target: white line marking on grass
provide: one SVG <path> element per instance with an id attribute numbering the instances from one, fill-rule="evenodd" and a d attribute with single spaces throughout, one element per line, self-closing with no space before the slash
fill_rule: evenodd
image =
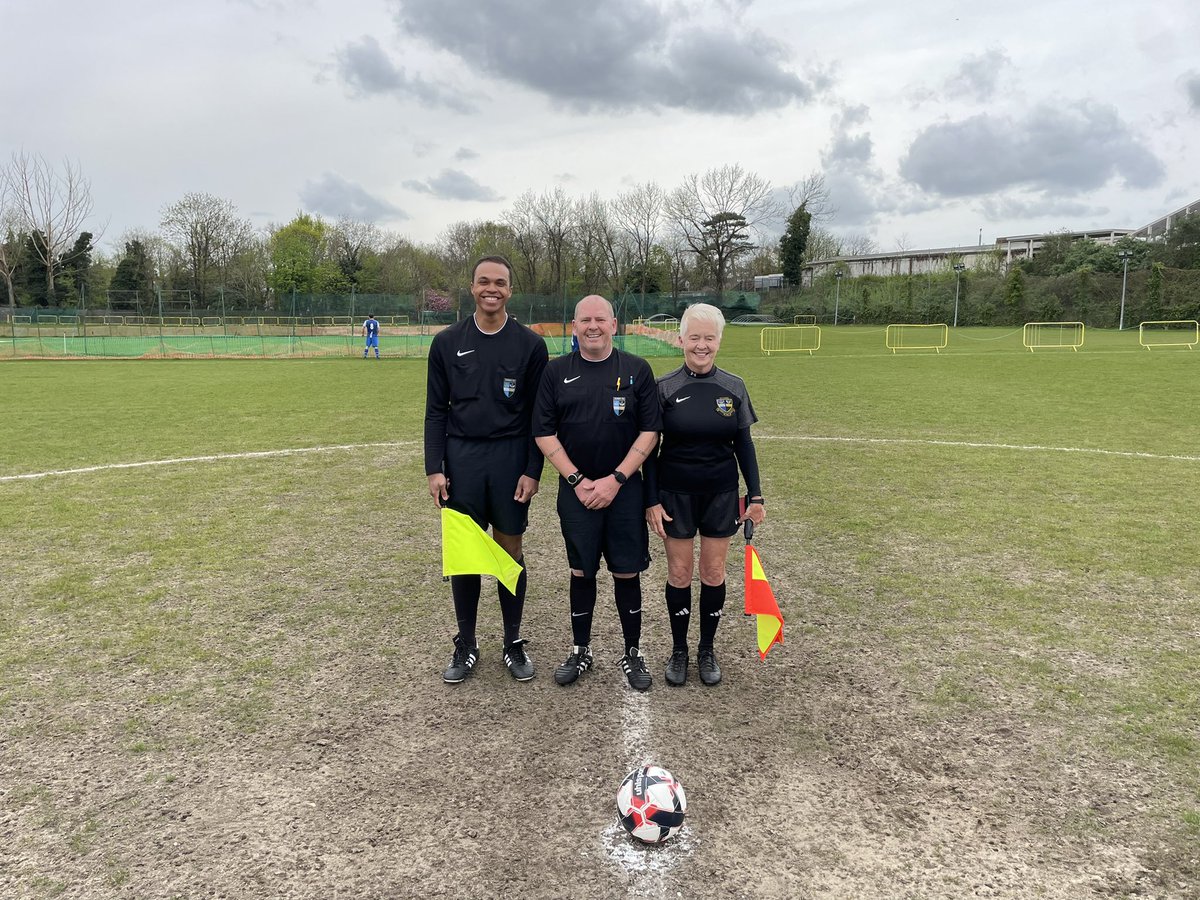
<path id="1" fill-rule="evenodd" d="M 230 460 L 282 457 L 294 455 L 375 448 L 417 446 L 421 442 L 405 441 L 323 446 L 185 457 L 127 463 L 116 463 L 85 467 L 6 476 L 0 476 L 0 482 L 40 479 L 49 477 L 82 474 L 104 471 L 197 463 L 216 462 Z"/>
<path id="2" fill-rule="evenodd" d="M 851 443 L 893 445 L 917 445 L 1005 450 L 1028 452 L 1076 453 L 1139 459 L 1192 462 L 1200 462 L 1200 455 L 1162 454 L 1139 451 L 1125 451 L 1096 448 L 1064 447 L 924 439 L 780 435 L 760 435 L 756 438 L 760 440 L 801 441 L 820 443 Z M 419 441 L 399 441 L 310 447 L 185 457 L 127 463 L 116 463 L 68 469 L 0 476 L 0 483 L 91 473 L 105 471 L 233 460 L 281 457 L 296 455 L 364 449 L 421 446 Z"/>
<path id="3" fill-rule="evenodd" d="M 1193 462 L 1200 462 L 1200 455 L 1161 454 L 1138 451 L 1125 451 L 1096 448 L 1064 447 L 942 440 L 928 439 L 847 437 L 772 435 L 756 435 L 757 440 L 803 441 L 814 442 L 917 445 L 1006 450 L 1029 452 L 1077 453 L 1132 458 Z"/>
<path id="4" fill-rule="evenodd" d="M 614 819 L 601 835 L 603 852 L 632 879 L 626 896 L 633 898 L 664 898 L 676 896 L 669 884 L 669 875 L 681 859 L 693 853 L 692 833 L 687 824 L 673 837 L 661 845 L 644 845 L 628 834 L 616 818 L 614 808 Z M 649 708 L 650 698 L 645 694 L 629 691 L 624 693 L 621 705 L 621 732 L 629 771 L 648 764 L 670 766 L 649 757 L 647 749 L 650 726 Z M 614 806 L 617 790 L 625 773 L 621 773 L 612 785 L 611 800 Z"/>

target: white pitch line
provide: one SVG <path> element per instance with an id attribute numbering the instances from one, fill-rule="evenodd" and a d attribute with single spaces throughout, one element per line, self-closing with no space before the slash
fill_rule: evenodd
<path id="1" fill-rule="evenodd" d="M 692 855 L 691 830 L 687 824 L 673 837 L 662 845 L 650 846 L 642 845 L 629 835 L 615 818 L 601 833 L 601 844 L 604 853 L 631 878 L 626 895 L 631 900 L 663 900 L 676 895 L 670 886 L 670 874 L 682 858 Z M 625 689 L 622 685 L 621 729 L 628 770 L 651 764 L 670 766 L 662 761 L 652 760 L 648 754 L 650 723 L 649 695 Z"/>
<path id="2" fill-rule="evenodd" d="M 923 439 L 789 435 L 761 435 L 756 435 L 756 440 L 801 441 L 819 443 L 848 443 L 894 445 L 918 445 L 1033 452 L 1074 453 L 1131 458 L 1169 461 L 1200 462 L 1200 456 L 1088 448 Z M 365 449 L 419 446 L 418 440 L 323 446 L 185 457 L 124 463 L 116 463 L 68 469 L 0 476 L 0 483 L 91 473 L 105 471 L 245 459 L 267 458 L 316 453 Z"/>
<path id="3" fill-rule="evenodd" d="M 114 470 L 145 468 L 149 467 L 225 461 L 230 460 L 269 458 L 303 454 L 375 448 L 415 446 L 418 441 L 404 441 L 324 446 L 185 457 L 124 463 L 116 463 L 85 467 L 5 476 L 0 476 L 0 482 L 28 480 Z"/>
<path id="4" fill-rule="evenodd" d="M 815 442 L 918 445 L 1006 450 L 1028 452 L 1076 453 L 1131 458 L 1172 461 L 1200 462 L 1200 456 L 1191 455 L 1161 454 L 1138 451 L 1126 451 L 1097 448 L 1062 447 L 1035 445 L 1016 445 L 1012 444 L 925 439 L 847 437 L 765 435 L 755 435 L 756 440 L 800 441 Z"/>

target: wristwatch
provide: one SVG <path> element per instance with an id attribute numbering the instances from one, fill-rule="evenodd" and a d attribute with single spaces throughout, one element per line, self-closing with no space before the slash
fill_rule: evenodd
<path id="1" fill-rule="evenodd" d="M 623 473 L 616 469 L 612 474 L 614 478 L 619 485 L 624 485 L 627 481 L 627 477 Z"/>
<path id="2" fill-rule="evenodd" d="M 581 471 L 576 470 L 576 471 L 569 475 L 565 476 L 565 479 L 569 486 L 577 486 L 584 477 Z"/>

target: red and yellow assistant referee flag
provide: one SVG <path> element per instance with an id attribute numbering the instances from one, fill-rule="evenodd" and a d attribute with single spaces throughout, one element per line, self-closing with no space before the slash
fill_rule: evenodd
<path id="1" fill-rule="evenodd" d="M 515 593 L 522 567 L 468 516 L 447 507 L 442 507 L 442 551 L 444 576 L 475 574 L 495 576 L 511 593 Z"/>
<path id="2" fill-rule="evenodd" d="M 761 659 L 765 660 L 768 652 L 774 644 L 783 642 L 783 618 L 766 577 L 755 548 L 748 543 L 745 549 L 745 613 L 755 615 L 757 623 L 757 647 Z"/>

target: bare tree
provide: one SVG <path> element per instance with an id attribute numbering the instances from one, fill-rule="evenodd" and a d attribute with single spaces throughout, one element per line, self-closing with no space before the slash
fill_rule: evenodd
<path id="1" fill-rule="evenodd" d="M 842 238 L 842 251 L 844 255 L 852 256 L 872 254 L 878 252 L 878 246 L 872 237 L 864 233 L 849 233 Z"/>
<path id="2" fill-rule="evenodd" d="M 821 226 L 813 226 L 810 231 L 804 257 L 806 262 L 811 261 L 832 259 L 841 256 L 843 252 L 842 238 Z"/>
<path id="3" fill-rule="evenodd" d="M 160 225 L 165 235 L 182 256 L 188 269 L 189 283 L 202 302 L 206 301 L 215 280 L 223 279 L 228 264 L 253 240 L 253 229 L 248 220 L 241 218 L 232 202 L 204 193 L 191 192 L 164 209 Z"/>
<path id="4" fill-rule="evenodd" d="M 573 242 L 576 257 L 575 264 L 580 273 L 583 293 L 588 294 L 601 292 L 606 284 L 614 295 L 621 294 L 624 284 L 624 275 L 627 270 L 629 253 L 623 232 L 614 220 L 611 205 L 600 198 L 597 192 L 577 201 L 575 218 L 578 223 Z"/>
<path id="5" fill-rule="evenodd" d="M 538 275 L 543 254 L 542 238 L 535 213 L 536 198 L 532 191 L 527 190 L 517 200 L 512 209 L 504 213 L 504 222 L 511 228 L 516 258 L 512 261 L 520 277 L 516 279 L 527 291 L 536 292 L 538 288 Z"/>
<path id="6" fill-rule="evenodd" d="M 552 191 L 545 192 L 534 200 L 532 211 L 533 218 L 539 228 L 549 270 L 545 293 L 561 291 L 565 286 L 568 243 L 578 224 L 575 204 L 559 186 Z"/>
<path id="7" fill-rule="evenodd" d="M 40 156 L 19 153 L 13 155 L 9 171 L 10 189 L 13 193 L 20 222 L 26 230 L 39 236 L 29 243 L 45 267 L 47 302 L 53 306 L 55 295 L 55 274 L 65 262 L 69 262 L 83 224 L 91 214 L 92 206 L 90 183 L 82 174 L 78 166 L 66 160 L 60 172 Z"/>
<path id="8" fill-rule="evenodd" d="M 826 184 L 824 175 L 818 172 L 814 172 L 786 188 L 789 209 L 794 210 L 802 206 L 809 212 L 814 223 L 825 221 L 831 218 L 837 213 L 831 202 L 831 192 Z"/>
<path id="9" fill-rule="evenodd" d="M 645 295 L 652 254 L 663 224 L 664 209 L 667 197 L 662 188 L 653 182 L 645 182 L 618 196 L 612 205 L 613 217 L 626 234 L 630 245 L 631 265 L 638 274 L 636 287 L 641 294 Z"/>
<path id="10" fill-rule="evenodd" d="M 769 181 L 732 164 L 705 172 L 702 176 L 692 174 L 668 197 L 666 208 L 674 226 L 693 253 L 710 267 L 715 289 L 723 292 L 737 257 L 755 248 L 748 236 L 780 215 L 780 207 L 772 197 L 772 188 Z"/>
<path id="11" fill-rule="evenodd" d="M 449 226 L 439 235 L 436 244 L 452 284 L 463 290 L 471 281 L 471 265 L 479 258 L 486 255 L 500 254 L 512 262 L 517 256 L 511 228 L 507 225 L 491 221 L 459 221 Z"/>
<path id="12" fill-rule="evenodd" d="M 19 261 L 20 253 L 21 221 L 8 166 L 0 167 L 0 276 L 4 279 L 10 311 L 15 309 L 15 293 L 13 276 Z"/>

